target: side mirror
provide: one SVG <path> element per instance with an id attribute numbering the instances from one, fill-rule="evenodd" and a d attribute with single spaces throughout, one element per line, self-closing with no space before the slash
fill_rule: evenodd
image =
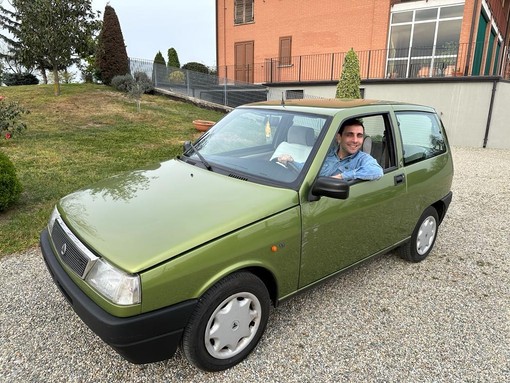
<path id="1" fill-rule="evenodd" d="M 310 201 L 318 200 L 321 196 L 333 198 L 338 199 L 347 199 L 349 195 L 350 186 L 346 181 L 339 179 L 331 177 L 318 177 L 312 186 L 309 198 Z"/>

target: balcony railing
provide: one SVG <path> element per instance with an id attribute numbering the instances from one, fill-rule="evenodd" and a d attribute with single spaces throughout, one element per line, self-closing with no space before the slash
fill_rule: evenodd
<path id="1" fill-rule="evenodd" d="M 440 47 L 428 47 L 362 51 L 357 53 L 360 64 L 360 71 L 361 79 L 407 78 L 452 76 L 493 75 L 499 74 L 502 50 L 486 50 L 482 45 L 477 46 L 473 44 L 452 44 Z M 293 83 L 331 81 L 337 81 L 340 77 L 346 52 L 325 54 L 296 56 L 282 62 L 277 58 L 270 58 L 261 63 L 250 65 L 218 67 L 218 75 L 223 78 L 254 83 Z"/>

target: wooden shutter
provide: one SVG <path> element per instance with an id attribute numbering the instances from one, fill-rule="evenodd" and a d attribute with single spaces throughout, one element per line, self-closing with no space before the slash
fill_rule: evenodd
<path id="1" fill-rule="evenodd" d="M 254 8 L 253 4 L 254 0 L 235 0 L 234 7 L 234 23 L 239 24 L 251 22 L 254 20 Z"/>
<path id="2" fill-rule="evenodd" d="M 279 53 L 280 65 L 291 65 L 291 52 L 292 38 L 291 36 L 287 36 L 285 37 L 280 37 L 280 51 Z"/>

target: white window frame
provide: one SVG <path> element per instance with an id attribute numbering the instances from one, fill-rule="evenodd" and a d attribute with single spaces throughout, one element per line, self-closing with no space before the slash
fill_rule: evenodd
<path id="1" fill-rule="evenodd" d="M 465 1 L 453 0 L 433 0 L 427 1 L 426 0 L 413 2 L 396 4 L 392 6 L 390 18 L 390 25 L 388 31 L 388 42 L 385 73 L 389 74 L 389 66 L 390 62 L 406 62 L 406 66 L 405 77 L 408 78 L 410 74 L 412 60 L 420 59 L 431 60 L 429 70 L 430 75 L 433 75 L 432 71 L 436 57 L 436 44 L 439 26 L 439 22 L 455 20 L 462 20 L 462 16 L 447 18 L 440 18 L 440 11 L 437 12 L 434 31 L 434 44 L 432 54 L 429 56 L 413 56 L 411 55 L 413 47 L 412 45 L 414 34 L 415 25 L 435 22 L 430 20 L 422 21 L 415 21 L 416 11 L 426 9 L 435 9 L 456 6 L 465 5 Z M 390 49 L 392 26 L 411 25 L 410 37 L 408 51 L 406 57 L 390 58 Z M 412 11 L 413 13 L 412 21 L 392 24 L 392 15 L 398 13 L 405 12 L 408 11 Z"/>

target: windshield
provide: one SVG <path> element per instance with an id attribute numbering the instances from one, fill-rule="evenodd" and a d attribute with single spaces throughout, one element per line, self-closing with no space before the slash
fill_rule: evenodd
<path id="1" fill-rule="evenodd" d="M 225 172 L 232 176 L 260 182 L 266 181 L 270 183 L 292 183 L 296 181 L 304 168 L 320 133 L 330 123 L 330 117 L 323 115 L 309 114 L 283 110 L 252 108 L 240 108 L 232 111 L 207 132 L 189 149 L 183 154 L 187 157 L 194 159 L 198 163 L 203 163 L 203 158 L 213 171 Z M 283 154 L 291 155 L 294 162 L 285 166 L 276 159 Z"/>

